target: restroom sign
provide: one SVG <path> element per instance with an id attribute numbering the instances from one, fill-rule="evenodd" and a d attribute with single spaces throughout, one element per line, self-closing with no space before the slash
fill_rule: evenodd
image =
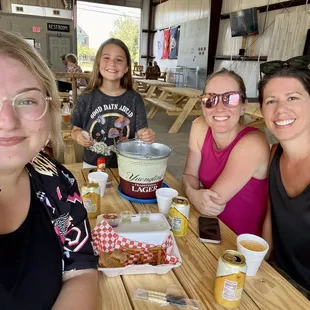
<path id="1" fill-rule="evenodd" d="M 66 24 L 47 23 L 47 27 L 49 31 L 66 32 L 70 32 L 70 25 Z"/>

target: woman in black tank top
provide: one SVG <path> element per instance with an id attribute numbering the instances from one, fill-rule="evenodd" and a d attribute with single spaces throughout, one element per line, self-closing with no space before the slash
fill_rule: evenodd
<path id="1" fill-rule="evenodd" d="M 266 125 L 280 143 L 272 147 L 269 174 L 269 206 L 263 229 L 263 236 L 269 243 L 276 269 L 282 273 L 285 277 L 309 299 L 310 295 L 310 188 L 310 176 L 309 172 L 310 166 L 310 70 L 306 68 L 302 70 L 298 70 L 291 67 L 285 67 L 265 76 L 260 82 L 258 87 L 259 93 L 259 98 Z"/>

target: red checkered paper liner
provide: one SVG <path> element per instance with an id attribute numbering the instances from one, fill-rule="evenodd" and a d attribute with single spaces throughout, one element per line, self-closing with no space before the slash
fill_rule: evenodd
<path id="1" fill-rule="evenodd" d="M 144 249 L 143 251 L 139 251 L 138 253 L 130 255 L 126 265 L 139 264 L 148 264 L 154 261 L 157 257 L 158 251 L 151 252 L 152 248 L 162 247 L 162 254 L 161 264 L 175 264 L 179 262 L 178 258 L 172 255 L 171 256 L 173 245 L 173 239 L 171 235 L 160 245 L 149 244 L 147 243 L 131 240 L 117 234 L 107 221 L 103 220 L 94 228 L 92 232 L 93 244 L 95 251 L 99 254 L 103 252 L 110 253 L 117 249 L 127 248 L 127 250 L 134 249 Z"/>

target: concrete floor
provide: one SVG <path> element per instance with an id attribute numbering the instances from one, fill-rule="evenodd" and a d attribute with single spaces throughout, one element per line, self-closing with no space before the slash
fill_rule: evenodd
<path id="1" fill-rule="evenodd" d="M 158 110 L 158 111 L 152 120 L 149 120 L 149 127 L 155 131 L 156 135 L 156 141 L 170 146 L 173 150 L 170 156 L 169 155 L 167 170 L 177 177 L 177 179 L 180 179 L 183 173 L 186 157 L 188 146 L 188 142 L 190 130 L 192 122 L 196 117 L 194 116 L 189 116 L 184 123 L 178 132 L 174 134 L 169 134 L 168 131 L 172 125 L 176 118 L 176 116 L 169 116 L 166 112 L 162 110 Z M 76 162 L 82 162 L 82 155 L 83 149 L 80 145 L 76 145 Z M 274 139 L 267 132 L 267 136 L 270 143 L 274 143 Z M 259 129 L 264 130 L 264 125 L 258 127 Z M 246 118 L 246 123 L 252 119 L 250 118 Z M 151 108 L 147 105 L 147 111 Z"/>
<path id="2" fill-rule="evenodd" d="M 191 125 L 196 116 L 190 116 L 186 119 L 184 123 L 178 132 L 173 134 L 169 134 L 168 132 L 175 120 L 177 116 L 169 116 L 164 110 L 159 110 L 156 114 L 152 120 L 149 120 L 149 127 L 153 129 L 156 134 L 156 141 L 170 146 L 173 150 L 171 154 L 168 159 L 168 163 L 167 170 L 173 174 L 178 179 L 180 179 L 183 173 L 186 157 L 188 146 L 188 142 Z"/>

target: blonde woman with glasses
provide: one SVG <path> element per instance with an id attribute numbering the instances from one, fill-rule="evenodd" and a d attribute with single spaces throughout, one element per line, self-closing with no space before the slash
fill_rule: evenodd
<path id="1" fill-rule="evenodd" d="M 57 91 L 53 75 L 43 60 L 29 44 L 20 36 L 0 30 L 0 194 L 0 303 L 3 309 L 95 309 L 97 302 L 97 260 L 92 250 L 89 226 L 86 212 L 82 204 L 77 185 L 73 175 L 56 161 L 50 158 L 41 151 L 47 143 L 51 142 L 55 155 L 59 154 L 62 142 L 60 127 L 60 114 Z"/>

